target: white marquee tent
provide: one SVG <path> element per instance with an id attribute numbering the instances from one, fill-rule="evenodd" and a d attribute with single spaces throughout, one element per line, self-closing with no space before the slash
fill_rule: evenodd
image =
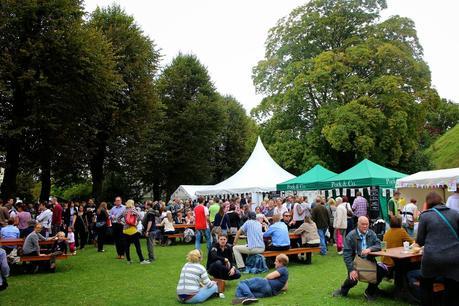
<path id="1" fill-rule="evenodd" d="M 180 199 L 187 200 L 185 199 L 190 199 L 194 200 L 196 197 L 196 193 L 198 190 L 211 188 L 214 185 L 180 185 L 174 192 L 171 196 L 171 199 L 179 198 Z"/>
<path id="2" fill-rule="evenodd" d="M 198 195 L 220 195 L 231 194 L 254 193 L 259 193 L 276 191 L 276 184 L 296 177 L 279 166 L 271 157 L 262 143 L 259 136 L 256 145 L 252 153 L 247 161 L 241 169 L 228 179 L 208 188 L 199 189 L 196 193 Z"/>
<path id="3" fill-rule="evenodd" d="M 421 206 L 424 201 L 427 194 L 432 191 L 436 191 L 442 196 L 445 201 L 452 192 L 456 191 L 459 180 L 459 168 L 452 168 L 448 169 L 444 169 L 431 171 L 422 171 L 406 177 L 396 180 L 396 187 L 401 191 L 402 195 L 408 202 L 410 198 L 415 198 L 418 202 L 418 206 Z"/>

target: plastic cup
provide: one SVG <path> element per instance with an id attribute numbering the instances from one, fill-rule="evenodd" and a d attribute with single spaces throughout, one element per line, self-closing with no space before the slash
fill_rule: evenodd
<path id="1" fill-rule="evenodd" d="M 385 241 L 381 241 L 381 250 L 385 252 L 387 249 L 387 242 Z"/>

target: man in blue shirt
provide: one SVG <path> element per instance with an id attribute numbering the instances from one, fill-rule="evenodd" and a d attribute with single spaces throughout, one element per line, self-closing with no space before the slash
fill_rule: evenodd
<path id="1" fill-rule="evenodd" d="M 288 250 L 290 247 L 290 242 L 288 228 L 284 222 L 280 222 L 281 218 L 280 215 L 274 215 L 272 219 L 273 223 L 263 235 L 264 238 L 268 238 L 271 237 L 271 245 L 268 246 L 268 250 L 278 251 L 283 250 Z"/>
<path id="2" fill-rule="evenodd" d="M 288 271 L 287 267 L 289 260 L 285 254 L 281 254 L 276 257 L 275 264 L 276 271 L 271 272 L 264 278 L 258 277 L 244 280 L 240 282 L 236 290 L 236 298 L 232 300 L 232 304 L 238 304 L 242 303 L 244 305 L 259 301 L 258 298 L 269 297 L 277 295 L 283 290 L 287 289 L 288 275 Z"/>
<path id="3" fill-rule="evenodd" d="M 112 224 L 112 233 L 116 248 L 117 254 L 117 259 L 124 259 L 124 250 L 123 229 L 122 219 L 125 207 L 122 203 L 121 197 L 115 197 L 114 207 L 111 208 L 110 213 L 110 217 Z"/>
<path id="4" fill-rule="evenodd" d="M 256 214 L 253 212 L 249 212 L 248 217 L 249 218 L 241 227 L 237 232 L 234 240 L 234 244 L 233 251 L 236 262 L 237 267 L 240 271 L 245 269 L 245 264 L 243 258 L 241 254 L 246 254 L 250 255 L 263 253 L 265 249 L 263 238 L 262 227 L 261 223 L 256 220 Z M 238 239 L 242 232 L 246 234 L 248 243 L 245 245 L 237 245 Z"/>
<path id="5" fill-rule="evenodd" d="M 14 224 L 15 221 L 13 217 L 8 220 L 8 225 L 0 229 L 0 238 L 3 239 L 18 239 L 20 235 L 20 231 L 19 230 Z M 16 247 L 7 246 L 2 247 L 4 248 L 7 254 L 8 254 Z"/>

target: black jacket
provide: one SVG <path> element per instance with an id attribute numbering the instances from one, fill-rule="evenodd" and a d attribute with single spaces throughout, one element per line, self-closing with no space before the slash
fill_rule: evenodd
<path id="1" fill-rule="evenodd" d="M 226 260 L 227 258 L 233 267 L 235 265 L 235 261 L 233 255 L 232 245 L 228 244 L 226 245 L 224 250 L 221 249 L 218 243 L 214 243 L 208 255 L 207 268 L 208 269 L 210 265 L 214 262 L 219 260 L 223 263 L 226 257 Z"/>
<path id="2" fill-rule="evenodd" d="M 459 242 L 447 224 L 434 210 L 430 209 L 423 212 L 420 217 L 416 241 L 420 246 L 424 246 L 423 256 L 421 266 L 422 275 L 426 277 L 436 277 L 441 276 L 459 281 Z M 448 208 L 444 205 L 436 205 L 435 208 L 448 220 L 456 234 L 459 234 L 459 213 L 453 210 Z"/>

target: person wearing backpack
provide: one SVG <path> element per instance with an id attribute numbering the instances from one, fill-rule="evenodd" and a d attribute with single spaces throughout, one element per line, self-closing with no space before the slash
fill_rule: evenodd
<path id="1" fill-rule="evenodd" d="M 154 245 L 156 226 L 155 216 L 155 212 L 152 206 L 154 206 L 153 205 L 151 201 L 146 201 L 145 204 L 145 210 L 146 212 L 144 217 L 142 221 L 143 228 L 144 230 L 144 234 L 147 240 L 148 260 L 149 261 L 151 262 L 155 260 L 154 251 Z"/>
<path id="2" fill-rule="evenodd" d="M 130 246 L 132 242 L 136 249 L 137 254 L 139 258 L 140 264 L 150 264 L 150 261 L 144 259 L 141 248 L 140 241 L 140 234 L 137 230 L 137 225 L 140 219 L 139 215 L 134 206 L 134 201 L 131 199 L 126 202 L 126 208 L 123 214 L 123 234 L 125 242 L 125 253 L 128 264 L 132 263 L 130 255 Z"/>

